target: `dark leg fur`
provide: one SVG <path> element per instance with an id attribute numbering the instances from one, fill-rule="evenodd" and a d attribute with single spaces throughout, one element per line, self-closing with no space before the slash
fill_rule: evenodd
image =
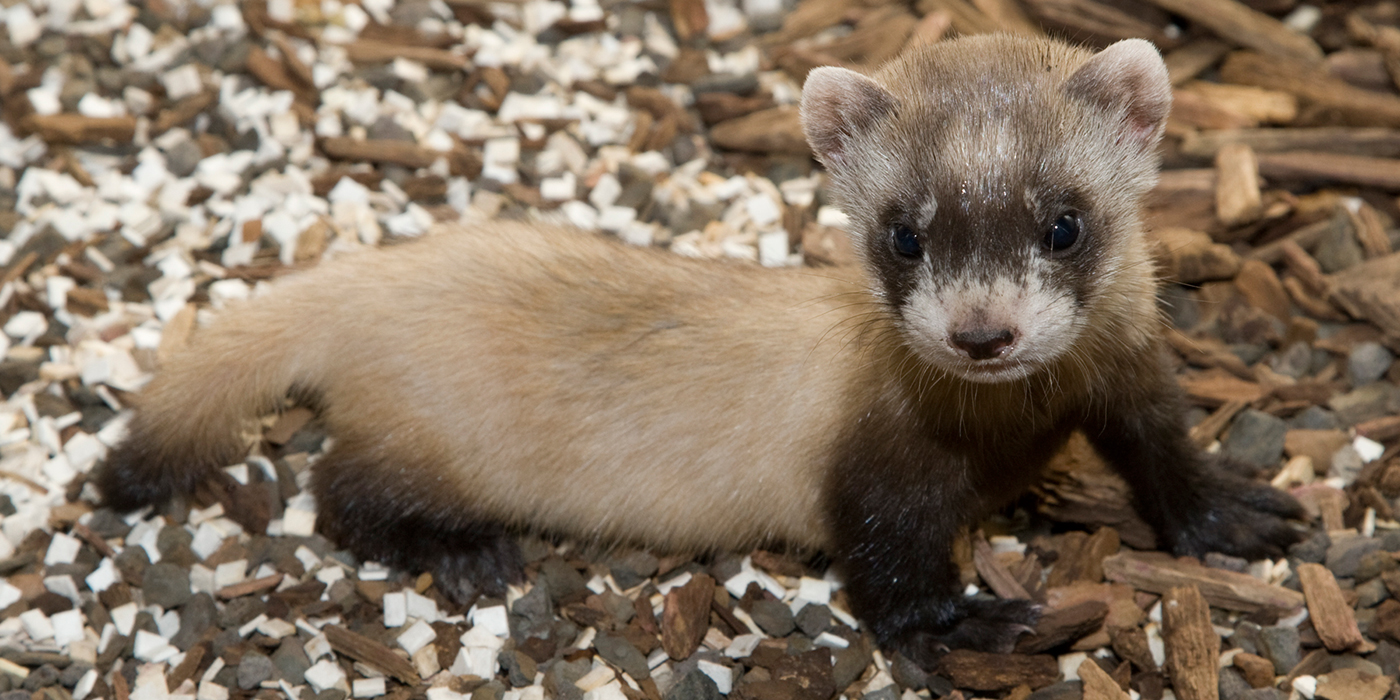
<path id="1" fill-rule="evenodd" d="M 1036 444 L 1020 444 L 1020 452 L 931 441 L 923 430 L 897 433 L 879 426 L 909 426 L 910 422 L 888 419 L 875 411 L 845 447 L 846 457 L 836 465 L 827 491 L 836 560 L 842 565 L 853 610 L 869 627 L 877 641 L 929 669 L 947 649 L 962 648 L 996 652 L 1011 652 L 1020 634 L 1032 631 L 1040 609 L 1028 600 L 973 600 L 963 596 L 952 552 L 956 538 L 1008 489 L 1013 493 L 1060 443 L 1052 433 Z M 983 480 L 990 475 L 1002 483 L 991 484 Z"/>
<path id="2" fill-rule="evenodd" d="M 1267 485 L 1238 476 L 1238 471 L 1201 452 L 1189 439 L 1183 419 L 1185 412 L 1179 389 L 1165 375 L 1155 395 L 1140 397 L 1130 403 L 1111 407 L 1098 424 L 1085 429 L 1099 451 L 1132 486 L 1137 512 L 1158 532 L 1161 546 L 1179 555 L 1202 556 L 1211 551 L 1252 559 L 1279 557 L 1302 536 L 1285 521 L 1302 517 L 1303 509 L 1292 497 Z"/>
<path id="3" fill-rule="evenodd" d="M 463 507 L 460 496 L 444 485 L 431 465 L 401 466 L 381 448 L 341 441 L 313 467 L 312 488 L 318 504 L 318 522 L 324 534 L 362 559 L 376 561 L 402 570 L 430 572 L 438 589 L 456 604 L 467 604 L 478 594 L 502 596 L 508 584 L 523 580 L 523 561 L 517 545 L 500 523 L 475 517 Z"/>
<path id="4" fill-rule="evenodd" d="M 158 442 L 148 429 L 141 427 L 139 418 L 133 422 L 128 436 L 95 470 L 92 479 L 102 497 L 102 504 L 120 512 L 128 512 L 150 505 L 165 503 L 175 497 L 193 495 L 201 485 L 225 475 L 218 469 L 238 457 L 231 457 L 226 461 L 213 460 L 209 454 L 190 450 L 185 454 L 172 455 L 168 451 L 159 451 L 153 446 Z"/>

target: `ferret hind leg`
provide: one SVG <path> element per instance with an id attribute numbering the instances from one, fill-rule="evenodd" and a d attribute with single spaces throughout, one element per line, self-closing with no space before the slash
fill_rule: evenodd
<path id="1" fill-rule="evenodd" d="M 318 526 L 328 537 L 363 560 L 370 560 L 412 572 L 430 572 L 439 590 L 455 603 L 467 604 L 478 594 L 501 596 L 508 585 L 523 580 L 523 561 L 517 544 L 503 524 L 473 513 L 468 502 L 446 475 L 446 466 L 424 462 L 424 457 L 399 453 L 382 442 L 340 438 L 313 468 L 311 488 L 318 504 Z"/>

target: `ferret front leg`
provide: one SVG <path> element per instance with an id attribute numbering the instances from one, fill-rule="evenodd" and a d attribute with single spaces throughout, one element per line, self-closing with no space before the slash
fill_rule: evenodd
<path id="1" fill-rule="evenodd" d="M 966 524 L 980 515 L 980 500 L 959 470 L 966 467 L 933 457 L 904 464 L 894 460 L 920 452 L 897 445 L 865 443 L 839 468 L 829 486 L 828 511 L 833 529 L 833 555 L 842 568 L 853 611 L 867 625 L 880 646 L 899 651 L 923 667 L 932 667 L 940 655 L 952 648 L 1010 652 L 1020 634 L 1031 631 L 1040 613 L 1030 600 L 976 600 L 963 596 L 957 568 L 953 561 L 953 544 Z"/>
<path id="2" fill-rule="evenodd" d="M 1169 376 L 1163 376 L 1152 392 L 1110 403 L 1106 410 L 1095 411 L 1098 423 L 1086 425 L 1086 433 L 1106 460 L 1124 477 L 1132 489 L 1136 511 L 1157 532 L 1160 546 L 1179 555 L 1202 556 L 1211 551 L 1252 559 L 1281 557 L 1287 548 L 1302 536 L 1286 522 L 1303 516 L 1302 508 L 1291 496 L 1268 485 L 1240 476 L 1216 457 L 1205 454 L 1189 440 L 1185 423 L 1185 405 L 1179 389 Z"/>

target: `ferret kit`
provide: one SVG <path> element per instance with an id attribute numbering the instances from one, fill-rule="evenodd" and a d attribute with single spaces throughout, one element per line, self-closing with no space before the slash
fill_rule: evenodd
<path id="1" fill-rule="evenodd" d="M 479 224 L 337 260 L 279 283 L 261 298 L 225 313 L 164 367 L 140 397 L 127 438 L 95 476 L 106 503 L 123 511 L 197 492 L 246 455 L 243 427 L 293 394 L 315 405 L 334 444 L 312 468 L 312 487 L 322 532 L 360 557 L 431 575 L 441 591 L 460 602 L 520 580 L 523 566 L 512 533 L 525 530 L 688 553 L 782 543 L 829 554 L 844 579 L 851 606 L 881 645 L 930 666 L 945 649 L 1009 650 L 1039 614 L 1029 601 L 964 598 L 951 552 L 961 531 L 1026 489 L 1073 431 L 1080 430 L 1132 488 L 1137 509 L 1165 550 L 1192 555 L 1276 556 L 1298 536 L 1286 520 L 1302 513 L 1290 496 L 1222 470 L 1187 439 L 1184 404 L 1167 363 L 1140 205 L 1156 176 L 1156 149 L 1171 103 L 1165 66 L 1150 43 L 1129 39 L 1096 53 L 1045 40 L 982 35 L 921 46 L 869 77 L 839 67 L 814 69 L 803 88 L 802 125 L 849 223 L 859 268 L 773 271 L 744 264 L 693 260 L 576 231 L 521 223 Z"/>

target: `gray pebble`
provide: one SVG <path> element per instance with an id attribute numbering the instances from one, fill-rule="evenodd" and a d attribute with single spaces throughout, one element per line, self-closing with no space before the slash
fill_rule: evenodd
<path id="1" fill-rule="evenodd" d="M 219 627 L 226 629 L 236 628 L 255 618 L 266 611 L 267 604 L 253 596 L 245 596 L 229 601 L 219 615 Z"/>
<path id="2" fill-rule="evenodd" d="M 391 117 L 385 116 L 377 120 L 368 130 L 369 139 L 379 139 L 415 142 L 413 134 Z"/>
<path id="3" fill-rule="evenodd" d="M 1325 273 L 1334 273 L 1346 269 L 1363 261 L 1363 251 L 1355 239 L 1350 226 L 1333 226 L 1324 236 L 1314 251 L 1314 256 Z"/>
<path id="4" fill-rule="evenodd" d="M 749 611 L 752 618 L 763 631 L 774 637 L 785 637 L 795 629 L 796 625 L 791 609 L 784 603 L 780 601 L 763 599 L 755 602 Z"/>
<path id="5" fill-rule="evenodd" d="M 1352 654 L 1346 654 L 1338 656 L 1331 657 L 1331 671 L 1335 671 L 1349 668 L 1356 669 L 1366 674 L 1377 676 L 1383 674 L 1383 670 L 1378 664 L 1371 661 Z"/>
<path id="6" fill-rule="evenodd" d="M 1270 686 L 1265 688 L 1251 689 L 1240 695 L 1237 700 L 1285 700 L 1288 696 L 1278 689 Z"/>
<path id="7" fill-rule="evenodd" d="M 1239 671 L 1231 666 L 1220 669 L 1218 681 L 1218 692 L 1221 700 L 1235 700 L 1252 688 Z"/>
<path id="8" fill-rule="evenodd" d="M 519 641 L 529 636 L 539 636 L 539 632 L 547 629 L 552 625 L 554 608 L 544 586 L 536 585 L 526 594 L 515 601 L 510 610 L 509 619 L 512 637 Z"/>
<path id="9" fill-rule="evenodd" d="M 865 700 L 899 700 L 900 696 L 895 686 L 890 685 L 868 693 L 864 693 L 861 697 Z"/>
<path id="10" fill-rule="evenodd" d="M 471 700 L 501 700 L 507 688 L 498 681 L 494 679 L 474 690 L 471 695 Z"/>
<path id="11" fill-rule="evenodd" d="M 1391 677 L 1400 676 L 1400 646 L 1387 640 L 1382 640 L 1377 643 L 1377 650 L 1370 656 L 1370 660 L 1381 668 L 1382 674 Z"/>
<path id="12" fill-rule="evenodd" d="M 1300 660 L 1300 642 L 1298 630 L 1292 627 L 1276 626 L 1261 628 L 1258 637 L 1258 654 L 1273 663 L 1277 674 L 1282 675 L 1287 674 Z"/>
<path id="13" fill-rule="evenodd" d="M 305 651 L 303 642 L 297 636 L 291 636 L 283 639 L 276 651 L 272 654 L 271 659 L 281 677 L 293 685 L 301 685 L 304 681 L 304 674 L 312 665 Z"/>
<path id="14" fill-rule="evenodd" d="M 271 679 L 275 670 L 275 666 L 267 656 L 255 653 L 249 653 L 244 655 L 238 665 L 237 676 L 237 682 L 239 687 L 245 690 L 251 690 L 258 687 L 262 682 Z"/>
<path id="15" fill-rule="evenodd" d="M 145 603 L 157 605 L 167 609 L 178 607 L 188 601 L 192 595 L 188 570 L 176 564 L 162 561 L 147 568 L 141 580 Z"/>
<path id="16" fill-rule="evenodd" d="M 1350 426 L 1363 421 L 1383 416 L 1396 410 L 1400 405 L 1400 389 L 1388 382 L 1374 382 L 1332 398 L 1327 404 L 1335 412 L 1339 421 L 1345 426 Z"/>
<path id="17" fill-rule="evenodd" d="M 1234 420 L 1222 444 L 1222 453 L 1250 465 L 1260 467 L 1271 467 L 1276 465 L 1282 456 L 1287 425 L 1279 418 L 1255 409 L 1247 409 L 1239 414 Z"/>
<path id="18" fill-rule="evenodd" d="M 1339 538 L 1328 548 L 1325 565 L 1338 578 L 1355 576 L 1363 556 L 1380 550 L 1381 542 L 1373 538 L 1357 536 Z"/>
<path id="19" fill-rule="evenodd" d="M 149 557 L 142 546 L 127 546 L 114 558 L 114 563 L 118 569 L 124 581 L 139 581 L 143 579 L 145 572 L 150 565 Z"/>
<path id="20" fill-rule="evenodd" d="M 1329 476 L 1342 478 L 1346 483 L 1354 482 L 1364 467 L 1364 463 L 1360 455 L 1352 445 L 1344 445 L 1333 454 L 1329 472 Z"/>
<path id="21" fill-rule="evenodd" d="M 345 700 L 347 693 L 343 690 L 335 688 L 328 688 L 315 695 L 313 700 Z"/>
<path id="22" fill-rule="evenodd" d="M 540 565 L 539 576 L 540 581 L 544 583 L 552 600 L 557 604 L 561 601 L 583 595 L 587 593 L 586 582 L 580 573 L 564 560 L 558 556 L 545 559 Z"/>
<path id="23" fill-rule="evenodd" d="M 543 684 L 549 696 L 557 700 L 581 700 L 582 692 L 574 683 L 592 670 L 589 661 L 581 659 L 572 662 L 568 662 L 561 659 L 551 663 L 545 670 Z M 471 700 L 479 700 L 474 692 Z"/>
<path id="24" fill-rule="evenodd" d="M 187 651 L 197 643 L 205 632 L 213 625 L 217 617 L 216 605 L 212 597 L 207 593 L 202 592 L 193 596 L 183 607 L 180 614 L 181 627 L 171 639 L 170 644 L 183 651 Z"/>
<path id="25" fill-rule="evenodd" d="M 605 660 L 620 668 L 634 678 L 639 680 L 650 677 L 648 664 L 646 658 L 629 642 L 624 637 L 608 634 L 599 634 L 595 640 L 594 647 Z"/>
<path id="26" fill-rule="evenodd" d="M 87 672 L 93 669 L 92 665 L 85 663 L 72 663 L 60 673 L 59 683 L 63 686 L 71 689 L 76 685 Z"/>
<path id="27" fill-rule="evenodd" d="M 13 690 L 0 693 L 0 700 L 30 700 L 32 692 L 25 690 Z"/>
<path id="28" fill-rule="evenodd" d="M 601 604 L 618 626 L 623 626 L 630 622 L 635 615 L 636 611 L 633 601 L 610 590 L 606 590 L 598 596 Z"/>
<path id="29" fill-rule="evenodd" d="M 1354 612 L 1354 617 L 1356 621 L 1358 629 L 1364 637 L 1371 637 L 1371 627 L 1374 623 L 1377 615 L 1378 608 L 1357 608 Z"/>
<path id="30" fill-rule="evenodd" d="M 676 681 L 665 695 L 665 700 L 721 700 L 722 696 L 713 680 L 707 675 L 697 669 L 692 669 Z"/>
<path id="31" fill-rule="evenodd" d="M 658 566 L 658 561 L 656 557 L 648 553 L 640 551 L 634 551 L 612 558 L 609 563 L 611 572 L 620 587 L 626 590 L 642 583 L 648 578 L 656 573 Z"/>
<path id="32" fill-rule="evenodd" d="M 87 525 L 90 530 L 104 539 L 124 537 L 130 532 L 131 528 L 121 517 L 109 508 L 101 508 L 93 512 Z"/>
<path id="33" fill-rule="evenodd" d="M 1061 681 L 1035 691 L 1028 696 L 1026 700 L 1081 700 L 1083 696 L 1082 681 Z"/>
<path id="34" fill-rule="evenodd" d="M 1219 569 L 1241 573 L 1246 572 L 1250 563 L 1245 559 L 1215 552 L 1206 553 L 1203 563 L 1210 568 Z"/>
<path id="35" fill-rule="evenodd" d="M 1270 359 L 1270 365 L 1274 371 L 1295 379 L 1300 379 L 1308 374 L 1312 364 L 1312 349 L 1308 344 L 1300 341 L 1290 345 L 1287 349 L 1276 354 Z"/>
<path id="36" fill-rule="evenodd" d="M 1389 571 L 1400 568 L 1400 564 L 1392 557 L 1378 548 L 1377 550 L 1363 555 L 1357 566 L 1354 576 L 1358 581 L 1367 581 Z"/>
<path id="37" fill-rule="evenodd" d="M 952 694 L 955 689 L 950 680 L 942 676 L 936 675 L 932 675 L 928 677 L 928 688 L 932 696 L 939 698 L 946 697 Z"/>
<path id="38" fill-rule="evenodd" d="M 1230 638 L 1232 643 L 1246 653 L 1258 655 L 1258 636 L 1262 628 L 1256 623 L 1246 620 L 1241 620 L 1235 627 L 1235 633 Z"/>
<path id="39" fill-rule="evenodd" d="M 45 664 L 31 671 L 24 681 L 22 686 L 25 690 L 34 691 L 56 685 L 59 682 L 61 674 L 57 668 L 50 664 Z"/>
<path id="40" fill-rule="evenodd" d="M 1392 531 L 1385 534 L 1385 536 L 1380 538 L 1382 550 L 1390 553 L 1400 552 L 1400 531 Z"/>
<path id="41" fill-rule="evenodd" d="M 832 669 L 832 677 L 837 688 L 845 688 L 855 681 L 868 667 L 873 658 L 870 650 L 863 639 L 847 637 L 846 640 L 853 642 L 846 648 L 832 651 L 835 662 Z"/>
<path id="42" fill-rule="evenodd" d="M 1372 579 L 1360 585 L 1356 586 L 1355 590 L 1358 596 L 1357 607 L 1364 608 L 1370 608 L 1376 606 L 1388 596 L 1388 591 L 1383 581 L 1379 578 L 1372 578 Z"/>
<path id="43" fill-rule="evenodd" d="M 155 536 L 155 550 L 161 553 L 161 564 L 168 560 L 172 564 L 188 568 L 200 558 L 188 547 L 195 538 L 188 530 L 178 525 L 168 525 L 161 529 L 160 535 Z"/>
<path id="44" fill-rule="evenodd" d="M 799 611 L 795 618 L 795 622 L 805 635 L 815 638 L 830 627 L 831 615 L 830 610 L 826 605 L 818 604 L 808 604 Z"/>
<path id="45" fill-rule="evenodd" d="M 511 687 L 519 688 L 532 684 L 537 668 L 535 661 L 522 652 L 511 649 L 503 649 L 498 655 L 498 663 L 506 672 L 507 680 Z"/>
<path id="46" fill-rule="evenodd" d="M 1319 563 L 1323 562 L 1332 543 L 1328 533 L 1321 531 L 1316 531 L 1306 539 L 1290 547 L 1288 555 L 1302 562 Z"/>
<path id="47" fill-rule="evenodd" d="M 1389 350 L 1377 342 L 1364 342 L 1354 347 L 1348 358 L 1348 371 L 1354 386 L 1362 386 L 1378 380 L 1384 376 L 1391 366 L 1395 358 Z"/>
<path id="48" fill-rule="evenodd" d="M 203 152 L 195 142 L 189 139 L 182 139 L 166 152 L 167 168 L 170 172 L 178 177 L 188 177 L 193 173 L 204 156 Z"/>

